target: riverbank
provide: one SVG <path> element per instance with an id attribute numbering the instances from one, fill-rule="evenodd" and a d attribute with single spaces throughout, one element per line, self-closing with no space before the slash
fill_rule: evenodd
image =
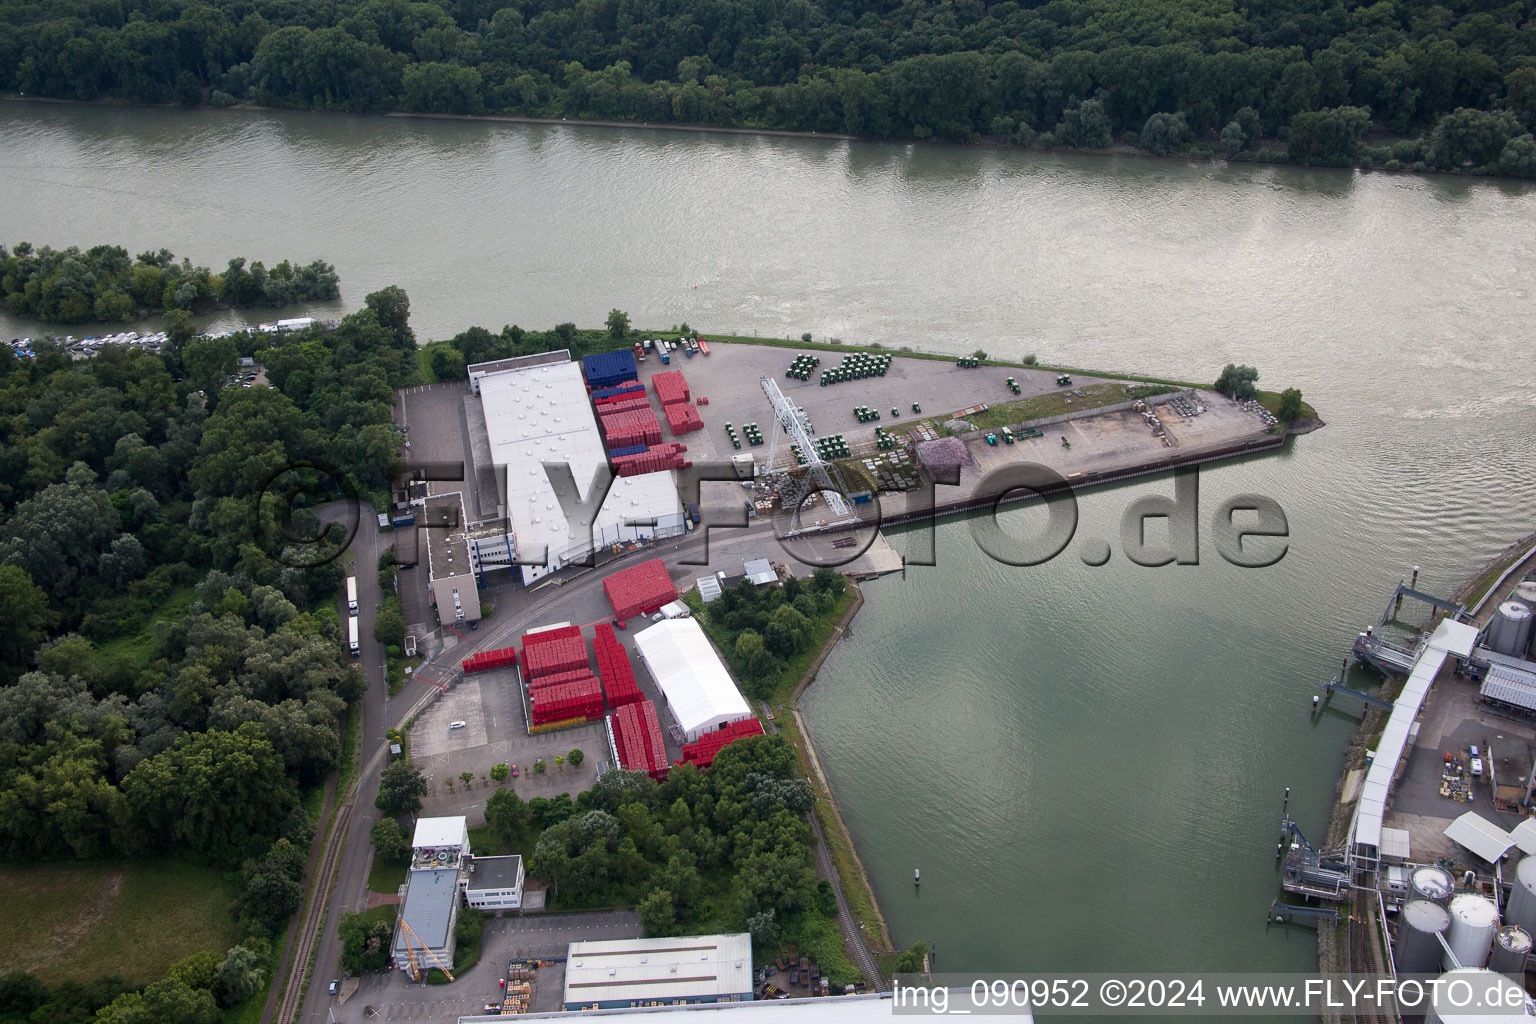
<path id="1" fill-rule="evenodd" d="M 949 148 L 982 148 L 1101 158 L 1106 157 L 1211 164 L 1298 167 L 1314 170 L 1360 171 L 1419 177 L 1478 177 L 1517 181 L 1530 179 L 1529 175 L 1499 173 L 1497 160 L 1486 167 L 1465 171 L 1432 169 L 1424 165 L 1423 154 L 1428 148 L 1428 137 L 1413 138 L 1378 135 L 1359 140 L 1359 151 L 1348 164 L 1308 163 L 1290 159 L 1283 140 L 1276 138 L 1255 138 L 1236 156 L 1222 156 L 1210 146 L 1198 142 L 1168 153 L 1152 152 L 1126 140 L 1139 133 L 1123 131 L 1105 147 L 1049 147 L 983 134 L 966 141 L 948 139 L 869 135 L 745 126 L 492 114 L 461 114 L 425 111 L 335 111 L 240 102 L 224 106 L 145 103 L 106 97 L 90 100 L 6 94 L 1 99 L 16 102 L 89 105 L 128 108 L 179 110 L 192 109 L 225 112 L 290 113 L 492 123 L 591 127 L 708 134 L 833 140 Z M 1417 144 L 1421 159 L 1404 162 L 1394 154 L 1402 143 Z"/>

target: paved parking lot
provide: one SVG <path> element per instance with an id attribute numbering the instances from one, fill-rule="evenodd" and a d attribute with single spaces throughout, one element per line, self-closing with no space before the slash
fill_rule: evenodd
<path id="1" fill-rule="evenodd" d="M 570 941 L 638 937 L 644 933 L 637 914 L 629 911 L 568 914 L 536 914 L 486 918 L 480 962 L 448 985 L 432 986 L 412 982 L 400 971 L 364 976 L 345 1004 L 334 1005 L 334 1020 L 340 1024 L 368 1024 L 394 1021 L 451 1022 L 458 1016 L 480 1013 L 487 1004 L 498 1003 L 509 960 L 564 957 Z M 562 1001 L 564 966 L 554 965 L 540 968 L 532 985 L 534 1012 L 558 1010 Z"/>
<path id="2" fill-rule="evenodd" d="M 428 778 L 429 791 L 423 802 L 423 815 L 466 815 L 472 828 L 484 823 L 484 804 L 498 784 L 482 777 L 497 763 L 518 764 L 521 776 L 504 782 L 526 800 L 537 796 L 552 797 L 563 792 L 576 794 L 593 786 L 599 762 L 606 759 L 606 741 L 601 723 L 530 736 L 526 733 L 522 705 L 512 670 L 500 670 L 469 675 L 421 714 L 410 733 L 412 760 Z M 555 767 L 554 756 L 566 754 L 575 747 L 585 754 L 581 767 Z M 545 759 L 547 771 L 540 775 L 532 770 L 534 760 Z M 466 770 L 476 775 L 467 789 L 459 777 Z M 464 728 L 450 729 L 453 721 L 465 721 Z"/>

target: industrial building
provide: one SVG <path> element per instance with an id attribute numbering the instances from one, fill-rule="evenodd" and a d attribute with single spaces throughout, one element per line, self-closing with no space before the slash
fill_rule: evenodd
<path id="1" fill-rule="evenodd" d="M 465 533 L 465 513 L 461 492 L 426 497 L 423 503 L 423 520 L 418 536 L 425 536 L 428 556 L 429 591 L 441 623 L 476 622 L 481 616 L 475 565 L 470 555 Z"/>
<path id="2" fill-rule="evenodd" d="M 874 1024 L 893 1020 L 893 996 L 887 992 L 822 998 L 810 998 L 596 1010 L 588 1011 L 582 1019 L 593 1018 L 608 1024 L 627 1024 L 644 1021 L 660 1024 Z M 997 1011 L 989 1009 L 986 1018 L 1020 1024 L 1032 1024 L 1033 1018 L 1028 1008 L 1005 1008 Z M 460 1016 L 458 1024 L 492 1024 L 507 1018 L 487 1015 Z M 949 992 L 949 1006 L 965 1007 L 970 999 L 970 991 L 956 989 Z M 571 1020 L 563 1012 L 523 1014 L 518 1020 L 558 1019 Z"/>
<path id="3" fill-rule="evenodd" d="M 524 869 L 521 856 L 516 855 L 489 857 L 475 857 L 470 859 L 467 871 L 460 875 L 460 889 L 468 906 L 484 910 L 520 909 L 522 903 L 524 880 Z"/>
<path id="4" fill-rule="evenodd" d="M 419 818 L 412 839 L 412 857 L 392 950 L 396 967 L 404 971 L 412 971 L 414 958 L 416 970 L 423 970 L 435 965 L 434 954 L 442 963 L 451 964 L 454 948 L 454 931 L 460 899 L 459 881 L 461 868 L 471 853 L 466 820 L 463 816 Z"/>
<path id="5" fill-rule="evenodd" d="M 605 1008 L 624 1008 L 692 1003 L 749 1002 L 753 999 L 754 976 L 750 936 L 746 932 L 724 935 L 581 941 L 568 945 L 563 1006 L 566 1011 Z"/>
<path id="6" fill-rule="evenodd" d="M 697 741 L 702 735 L 753 715 L 697 621 L 691 618 L 664 619 L 635 634 L 635 650 L 657 683 L 685 742 Z"/>
<path id="7" fill-rule="evenodd" d="M 477 560 L 488 566 L 516 559 L 524 584 L 529 584 L 570 563 L 583 561 L 596 550 L 623 542 L 682 534 L 686 528 L 673 472 L 660 472 L 615 478 L 600 509 L 580 508 L 590 497 L 596 471 L 609 463 L 580 365 L 570 361 L 568 350 L 472 365 L 468 371 L 472 390 L 480 397 L 492 465 L 505 470 L 507 534 L 478 544 Z M 553 481 L 545 466 L 548 462 L 569 467 L 570 481 L 558 473 Z"/>

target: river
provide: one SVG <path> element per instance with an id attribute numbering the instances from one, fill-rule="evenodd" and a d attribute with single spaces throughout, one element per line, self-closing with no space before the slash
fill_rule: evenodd
<path id="1" fill-rule="evenodd" d="M 810 726 L 898 942 L 932 941 L 946 969 L 1307 969 L 1315 952 L 1310 932 L 1265 928 L 1283 787 L 1304 830 L 1322 831 L 1350 718 L 1309 719 L 1310 696 L 1413 563 L 1426 590 L 1448 592 L 1494 552 L 1533 527 L 1536 406 L 1530 327 L 1536 320 L 1536 188 L 1508 182 L 814 139 L 322 115 L 132 109 L 0 103 L 4 242 L 163 247 L 217 268 L 228 255 L 335 263 L 344 299 L 314 312 L 338 314 L 387 283 L 406 288 L 421 338 L 446 338 L 467 326 L 599 324 L 613 306 L 647 327 L 687 322 L 710 332 L 829 338 L 1014 357 L 1208 380 L 1229 360 L 1257 365 L 1268 387 L 1300 386 L 1330 425 L 1271 456 L 1204 470 L 1201 520 L 1226 496 L 1255 491 L 1276 499 L 1290 519 L 1290 553 L 1269 570 L 1226 566 L 1203 534 L 1200 566 L 1139 568 L 1117 554 L 1098 569 L 1068 553 L 1041 568 L 1013 568 L 988 561 L 959 522 L 939 527 L 938 565 L 870 584 L 868 604 L 805 698 Z M 1118 539 L 1118 517 L 1135 496 L 1172 490 L 1166 480 L 1085 495 L 1079 536 Z M 39 329 L 0 318 L 6 338 Z"/>

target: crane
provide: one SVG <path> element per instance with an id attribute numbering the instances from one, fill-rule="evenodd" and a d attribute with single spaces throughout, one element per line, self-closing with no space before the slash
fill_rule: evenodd
<path id="1" fill-rule="evenodd" d="M 411 976 L 413 981 L 420 980 L 420 969 L 412 945 L 412 940 L 421 947 L 423 951 L 444 974 L 450 982 L 455 980 L 454 976 L 448 966 L 424 943 L 402 915 L 399 920 L 406 946 L 409 962 L 411 966 Z"/>
<path id="2" fill-rule="evenodd" d="M 805 460 L 806 478 L 798 480 L 790 495 L 794 500 L 785 502 L 786 508 L 796 508 L 807 493 L 818 490 L 824 493 L 828 508 L 835 520 L 827 526 L 843 526 L 859 523 L 859 517 L 853 512 L 845 498 L 846 490 L 833 478 L 839 476 L 836 464 L 825 462 L 819 453 L 806 416 L 782 392 L 775 381 L 765 375 L 760 377 L 760 386 L 773 407 L 776 422 L 781 431 L 793 439 Z M 774 431 L 767 464 L 768 473 L 775 473 L 779 431 Z M 803 532 L 797 527 L 790 534 Z"/>

